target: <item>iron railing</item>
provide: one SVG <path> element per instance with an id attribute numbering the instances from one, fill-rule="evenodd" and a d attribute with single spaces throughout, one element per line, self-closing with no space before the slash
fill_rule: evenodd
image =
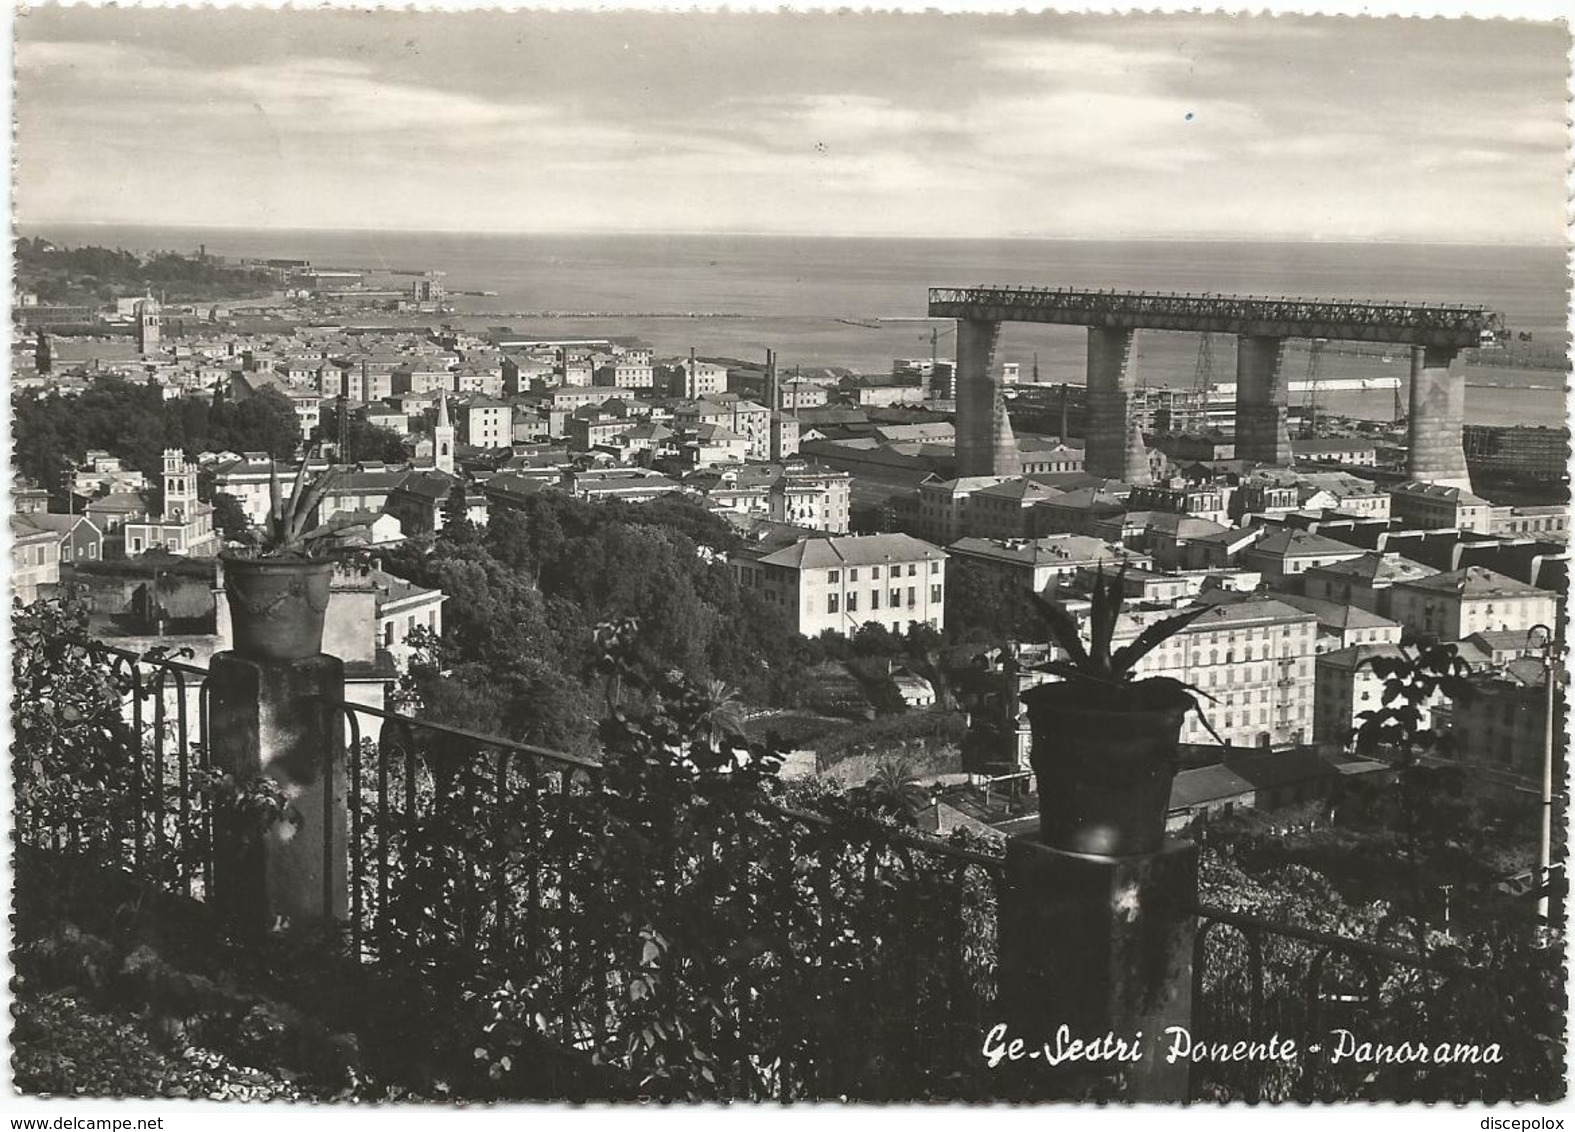
<path id="1" fill-rule="evenodd" d="M 843 1096 L 886 1099 L 956 1096 L 948 1082 L 977 1068 L 981 1037 L 995 1020 L 996 901 L 1003 859 L 988 850 L 799 808 L 762 794 L 695 793 L 707 837 L 661 827 L 600 761 L 413 718 L 391 710 L 337 700 L 327 705 L 346 729 L 345 781 L 325 789 L 325 842 L 343 836 L 348 846 L 350 944 L 363 966 L 409 972 L 435 988 L 507 984 L 521 989 L 542 1029 L 566 1048 L 614 1059 L 641 1026 L 642 1003 L 660 996 L 729 1077 L 714 1084 L 718 1096 L 785 1099 Z M 1284 924 L 1220 907 L 1196 906 L 1199 923 L 1192 963 L 1193 1033 L 1208 1043 L 1295 1036 L 1304 1052 L 1337 1024 L 1360 1032 L 1454 993 L 1481 972 L 1427 951 L 1420 933 L 1416 950 Z M 91 851 L 180 895 L 203 902 L 213 896 L 213 803 L 199 783 L 211 775 L 207 672 L 189 664 L 96 644 L 84 646 L 122 699 L 126 721 L 125 806 L 88 821 L 61 818 L 43 804 L 18 809 L 17 836 L 24 845 L 63 852 Z M 1302 1055 L 1293 1065 L 1195 1065 L 1192 1085 L 1197 1096 L 1314 1100 L 1338 1077 L 1321 1057 Z"/>
<path id="2" fill-rule="evenodd" d="M 993 998 L 994 902 L 1000 859 L 992 854 L 873 823 L 855 828 L 751 791 L 730 793 L 725 783 L 699 788 L 690 809 L 701 816 L 694 836 L 662 826 L 661 817 L 598 761 L 341 701 L 347 732 L 352 945 L 366 963 L 419 968 L 430 983 L 457 986 L 467 981 L 528 987 L 537 1023 L 565 1047 L 613 1060 L 657 993 L 731 1077 L 712 1085 L 728 1097 L 767 1099 L 945 1095 L 940 1082 L 971 1062 Z"/>
<path id="3" fill-rule="evenodd" d="M 102 679 L 95 692 L 120 699 L 120 728 L 115 726 L 113 703 L 103 705 L 110 713 L 96 720 L 86 718 L 87 705 L 71 705 L 82 725 L 98 727 L 105 741 L 117 744 L 127 757 L 123 765 L 105 764 L 103 779 L 90 785 L 69 776 L 26 775 L 29 788 L 16 790 L 15 835 L 19 846 L 93 860 L 94 864 L 131 873 L 169 893 L 201 901 L 213 890 L 213 815 L 208 784 L 211 768 L 207 739 L 209 695 L 207 670 L 169 656 L 136 652 L 87 640 L 61 640 L 51 644 L 59 649 L 79 649 Z"/>

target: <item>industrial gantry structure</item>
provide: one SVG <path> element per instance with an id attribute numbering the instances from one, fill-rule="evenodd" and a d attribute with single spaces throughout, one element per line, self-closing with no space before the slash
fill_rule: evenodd
<path id="1" fill-rule="evenodd" d="M 930 288 L 928 315 L 956 319 L 957 475 L 1017 475 L 1021 467 L 994 361 L 1002 321 L 1084 326 L 1088 327 L 1086 469 L 1090 474 L 1135 483 L 1148 482 L 1150 472 L 1131 400 L 1138 387 L 1133 344 L 1137 329 L 1237 335 L 1236 454 L 1241 460 L 1289 466 L 1287 340 L 1297 338 L 1411 345 L 1408 475 L 1418 480 L 1470 488 L 1462 443 L 1464 385 L 1453 364 L 1460 351 L 1502 331 L 1502 315 L 1475 306 L 993 286 Z"/>

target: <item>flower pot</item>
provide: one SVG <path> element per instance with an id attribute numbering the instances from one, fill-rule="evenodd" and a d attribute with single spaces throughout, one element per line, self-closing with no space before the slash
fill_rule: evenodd
<path id="1" fill-rule="evenodd" d="M 1041 841 L 1057 849 L 1106 856 L 1127 856 L 1157 852 L 1163 844 L 1165 820 L 1177 765 L 1180 731 L 1192 701 L 1183 695 L 1140 696 L 1131 710 L 1110 710 L 1089 706 L 1089 689 L 1075 682 L 1040 685 L 1024 694 L 1032 731 L 1031 761 L 1038 789 Z"/>
<path id="2" fill-rule="evenodd" d="M 240 656 L 261 660 L 295 660 L 318 655 L 321 649 L 334 565 L 331 560 L 274 558 L 223 560 L 224 584 L 231 616 L 234 651 Z"/>

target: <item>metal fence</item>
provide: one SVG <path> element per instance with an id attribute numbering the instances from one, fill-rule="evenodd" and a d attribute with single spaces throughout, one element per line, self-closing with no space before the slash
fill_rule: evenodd
<path id="1" fill-rule="evenodd" d="M 970 1094 L 959 1079 L 978 1075 L 981 1037 L 995 1020 L 996 904 L 1003 859 L 986 849 L 793 807 L 761 793 L 696 784 L 683 809 L 697 825 L 665 824 L 664 812 L 600 762 L 340 700 L 328 705 L 345 727 L 350 946 L 367 967 L 403 970 L 434 987 L 511 986 L 534 1027 L 563 1046 L 605 1060 L 640 1060 L 670 1039 L 649 1029 L 654 1019 L 677 1019 L 723 1077 L 705 1084 L 715 1095 L 751 1099 L 952 1097 Z M 111 785 L 120 803 L 95 812 L 36 791 L 16 815 L 21 844 L 66 853 L 87 853 L 198 902 L 213 895 L 213 769 L 208 755 L 208 673 L 190 664 L 95 644 L 86 647 L 108 693 L 121 697 L 123 772 Z M 1370 1030 L 1387 1016 L 1412 1016 L 1459 988 L 1460 963 L 1413 950 L 1285 925 L 1222 908 L 1200 907 L 1193 964 L 1194 1035 L 1209 1042 L 1295 1037 L 1304 1050 L 1334 1026 Z M 1197 1096 L 1317 1100 L 1333 1078 L 1305 1055 L 1293 1065 L 1205 1065 L 1192 1071 Z"/>
<path id="2" fill-rule="evenodd" d="M 77 736 L 63 729 L 62 743 L 110 745 L 125 756 L 123 761 L 103 760 L 93 782 L 73 774 L 49 774 L 40 762 L 18 780 L 14 835 L 22 846 L 90 860 L 95 864 L 128 871 L 167 892 L 200 901 L 213 891 L 211 768 L 207 741 L 208 691 L 206 670 L 170 657 L 139 653 L 90 641 L 55 641 L 59 650 L 80 650 L 92 685 L 75 689 L 75 702 L 58 707 L 88 735 Z M 19 761 L 30 758 L 26 752 L 13 752 Z"/>

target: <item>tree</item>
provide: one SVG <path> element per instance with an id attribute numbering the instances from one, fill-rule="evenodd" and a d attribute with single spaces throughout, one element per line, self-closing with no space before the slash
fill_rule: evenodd
<path id="1" fill-rule="evenodd" d="M 952 564 L 948 571 L 946 590 L 946 638 L 954 644 L 1001 643 L 1007 641 L 1041 641 L 1049 638 L 1030 592 L 1003 573 L 973 562 L 961 561 Z"/>
<path id="2" fill-rule="evenodd" d="M 391 430 L 371 423 L 350 410 L 342 397 L 330 402 L 312 439 L 336 446 L 339 461 L 350 463 L 367 461 L 397 463 L 405 461 L 409 455 L 402 437 Z"/>
<path id="3" fill-rule="evenodd" d="M 250 531 L 252 524 L 239 499 L 227 492 L 215 492 L 213 499 L 215 528 L 225 540 L 241 540 Z"/>
<path id="4" fill-rule="evenodd" d="M 480 538 L 476 525 L 470 520 L 466 486 L 462 483 L 456 483 L 449 492 L 443 507 L 443 525 L 438 537 L 449 543 L 460 546 L 480 546 Z"/>

